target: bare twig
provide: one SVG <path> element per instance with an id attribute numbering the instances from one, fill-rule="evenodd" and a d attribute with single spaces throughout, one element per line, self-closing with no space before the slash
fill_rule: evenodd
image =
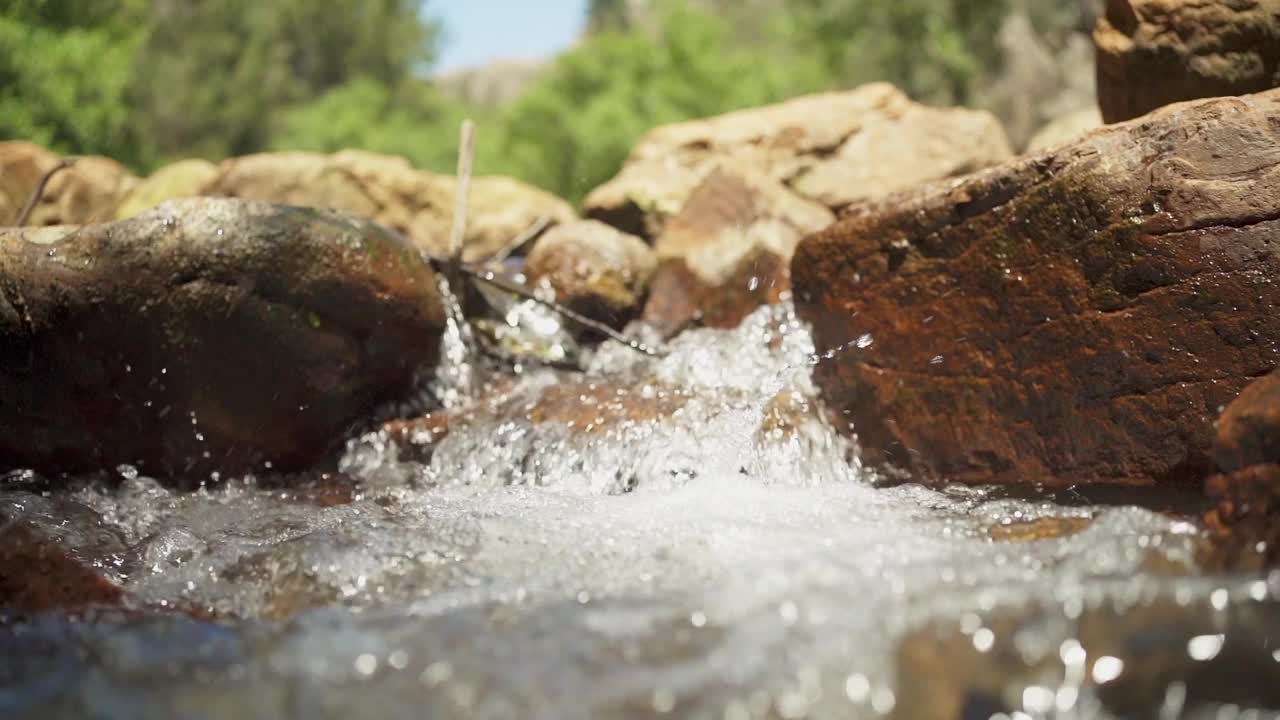
<path id="1" fill-rule="evenodd" d="M 554 220 L 551 216 L 540 216 L 531 225 L 509 242 L 489 259 L 488 262 L 495 263 L 501 263 L 526 244 L 536 239 L 549 227 L 553 224 Z"/>
<path id="2" fill-rule="evenodd" d="M 469 119 L 462 121 L 457 169 L 455 207 L 449 249 L 449 256 L 452 263 L 459 264 L 461 260 L 466 228 L 468 200 L 474 154 L 474 123 Z"/>
<path id="3" fill-rule="evenodd" d="M 662 357 L 663 353 L 636 340 L 629 338 L 607 325 L 579 313 L 557 302 L 539 297 L 530 289 L 501 277 L 492 271 L 460 266 L 461 273 L 474 279 L 491 285 L 499 289 L 546 306 L 561 315 L 580 325 L 600 333 L 634 350 L 653 357 Z"/>
<path id="4" fill-rule="evenodd" d="M 22 226 L 26 224 L 35 207 L 43 196 L 47 185 L 54 175 L 67 168 L 71 167 L 75 162 L 75 158 L 63 158 L 42 176 L 16 219 L 15 226 Z"/>
<path id="5" fill-rule="evenodd" d="M 636 351 L 650 356 L 661 357 L 662 353 L 622 334 L 605 324 L 587 317 L 557 302 L 540 298 L 528 288 L 509 281 L 491 271 L 464 266 L 462 262 L 462 252 L 465 238 L 467 206 L 474 153 L 474 124 L 469 118 L 462 123 L 458 162 L 455 208 L 447 258 L 426 257 L 436 271 L 442 273 L 447 281 L 461 293 L 464 277 L 489 284 L 499 289 L 546 306 L 567 319 L 604 335 Z M 505 247 L 502 259 L 543 232 L 553 219 L 543 217 Z M 465 318 L 458 318 L 459 323 L 466 323 Z M 464 333 L 464 338 L 469 338 L 471 333 Z"/>

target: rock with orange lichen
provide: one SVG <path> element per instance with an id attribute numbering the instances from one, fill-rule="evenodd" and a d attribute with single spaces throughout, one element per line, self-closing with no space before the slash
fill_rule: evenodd
<path id="1" fill-rule="evenodd" d="M 906 468 L 918 481 L 1066 485 L 1086 483 L 1199 484 L 1212 469 L 1213 420 L 1219 409 L 1260 373 L 1274 368 L 1280 346 L 1280 151 L 1280 96 L 1280 91 L 1172 105 L 1141 119 L 1096 130 L 1074 142 L 954 181 L 931 184 L 853 209 L 833 225 L 801 242 L 791 268 L 798 315 L 812 325 L 817 352 L 833 354 L 815 369 L 815 379 L 834 418 L 854 425 L 868 464 Z"/>

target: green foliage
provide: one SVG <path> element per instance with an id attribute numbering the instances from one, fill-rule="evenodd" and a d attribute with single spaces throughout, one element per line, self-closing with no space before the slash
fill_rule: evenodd
<path id="1" fill-rule="evenodd" d="M 587 7 L 588 32 L 597 33 L 609 31 L 621 32 L 630 29 L 630 19 L 628 15 L 627 0 L 589 0 Z"/>
<path id="2" fill-rule="evenodd" d="M 417 2 L 406 0 L 277 0 L 267 3 L 256 0 L 155 0 L 150 15 L 151 32 L 138 61 L 148 71 L 133 86 L 132 97 L 140 111 L 135 126 L 139 142 L 152 148 L 151 155 L 141 159 L 147 164 L 185 154 L 216 158 L 259 150 L 272 144 L 273 117 L 296 103 L 309 100 L 362 77 L 392 88 L 429 63 L 434 51 L 435 28 L 420 21 Z"/>
<path id="3" fill-rule="evenodd" d="M 840 85 L 851 86 L 875 80 L 889 80 L 922 101 L 940 103 L 962 102 L 970 98 L 982 71 L 999 63 L 995 35 L 1010 7 L 1010 0 L 895 0 L 891 2 L 870 2 L 866 0 L 793 0 L 788 31 L 794 37 L 805 37 L 832 79 Z"/>
<path id="4" fill-rule="evenodd" d="M 291 107 L 280 114 L 272 128 L 269 149 L 332 152 L 347 148 L 359 148 L 377 152 L 404 156 L 416 166 L 449 173 L 455 167 L 458 129 L 467 112 L 462 106 L 440 97 L 426 82 L 406 81 L 397 91 L 370 77 L 361 77 L 330 90 L 314 100 Z"/>
<path id="5" fill-rule="evenodd" d="M 577 48 L 561 56 L 545 77 L 533 86 L 505 115 L 504 155 L 509 172 L 575 201 L 616 172 L 629 150 L 646 130 L 658 125 L 775 101 L 816 87 L 815 77 L 766 62 L 748 48 L 734 46 L 723 25 L 714 17 L 674 2 L 662 4 L 655 32 L 605 32 L 594 35 Z"/>
<path id="6" fill-rule="evenodd" d="M 103 0 L 86 9 L 83 2 L 44 0 L 11 0 L 0 4 L 0 138 L 24 138 L 66 152 L 101 152 L 121 147 L 125 142 L 130 114 L 127 98 L 130 62 L 142 35 L 137 26 L 142 8 L 137 0 Z"/>

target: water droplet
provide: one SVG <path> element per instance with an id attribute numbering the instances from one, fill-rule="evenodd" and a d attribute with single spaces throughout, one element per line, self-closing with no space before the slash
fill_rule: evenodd
<path id="1" fill-rule="evenodd" d="M 366 653 L 358 656 L 355 661 L 354 666 L 357 673 L 364 676 L 370 676 L 376 671 L 378 662 L 376 656 Z"/>
<path id="2" fill-rule="evenodd" d="M 1225 634 L 1198 635 L 1189 640 L 1187 646 L 1187 653 L 1193 660 L 1202 661 L 1208 661 L 1214 659 L 1220 652 L 1225 640 Z"/>
<path id="3" fill-rule="evenodd" d="M 973 635 L 972 642 L 975 649 L 982 653 L 986 653 L 993 647 L 995 638 L 993 631 L 985 627 L 977 630 Z"/>
<path id="4" fill-rule="evenodd" d="M 1039 715 L 1049 712 L 1054 707 L 1056 698 L 1055 693 L 1047 688 L 1039 686 L 1029 686 L 1022 691 L 1022 705 L 1026 711 Z"/>
<path id="5" fill-rule="evenodd" d="M 402 670 L 407 667 L 409 658 L 407 652 L 398 649 L 392 652 L 388 657 L 388 665 L 397 670 Z"/>
<path id="6" fill-rule="evenodd" d="M 419 681 L 424 685 L 428 687 L 435 687 L 451 679 L 453 675 L 453 669 L 451 664 L 445 661 L 437 661 L 427 666 L 422 672 L 419 677 Z"/>
<path id="7" fill-rule="evenodd" d="M 660 714 L 665 714 L 669 713 L 675 708 L 676 700 L 675 694 L 671 690 L 664 688 L 660 688 L 654 691 L 652 699 L 652 705 L 655 711 Z"/>
<path id="8" fill-rule="evenodd" d="M 1106 684 L 1116 679 L 1123 673 L 1124 663 L 1121 659 L 1113 656 L 1101 656 L 1094 664 L 1092 671 L 1092 677 L 1094 681 L 1099 684 Z"/>
<path id="9" fill-rule="evenodd" d="M 871 696 L 871 703 L 873 710 L 880 714 L 887 714 L 892 711 L 896 704 L 896 698 L 894 693 L 890 688 L 882 687 L 875 690 Z"/>
<path id="10" fill-rule="evenodd" d="M 866 702 L 869 697 L 871 689 L 870 683 L 866 677 L 859 673 L 855 673 L 848 676 L 845 683 L 845 691 L 846 695 L 851 702 L 859 704 Z"/>

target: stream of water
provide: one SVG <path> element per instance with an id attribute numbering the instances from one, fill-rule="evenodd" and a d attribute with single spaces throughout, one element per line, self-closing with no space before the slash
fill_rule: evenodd
<path id="1" fill-rule="evenodd" d="M 125 467 L 118 487 L 95 483 L 60 492 L 0 491 L 0 510 L 46 529 L 128 590 L 134 609 L 98 613 L 90 623 L 49 615 L 0 624 L 0 718 L 608 718 L 1111 717 L 1263 717 L 1280 703 L 1280 575 L 1216 577 L 1196 570 L 1197 527 L 1185 518 L 1118 503 L 1017 498 L 988 489 L 888 486 L 859 465 L 855 448 L 820 418 L 809 373 L 815 360 L 809 334 L 786 303 L 756 312 L 735 331 L 695 330 L 682 334 L 656 359 L 609 342 L 591 357 L 585 373 L 529 369 L 469 406 L 453 396 L 448 434 L 426 458 L 410 459 L 382 432 L 352 440 L 340 468 L 362 482 L 352 503 L 319 503 L 241 480 L 193 493 L 173 492 Z"/>

